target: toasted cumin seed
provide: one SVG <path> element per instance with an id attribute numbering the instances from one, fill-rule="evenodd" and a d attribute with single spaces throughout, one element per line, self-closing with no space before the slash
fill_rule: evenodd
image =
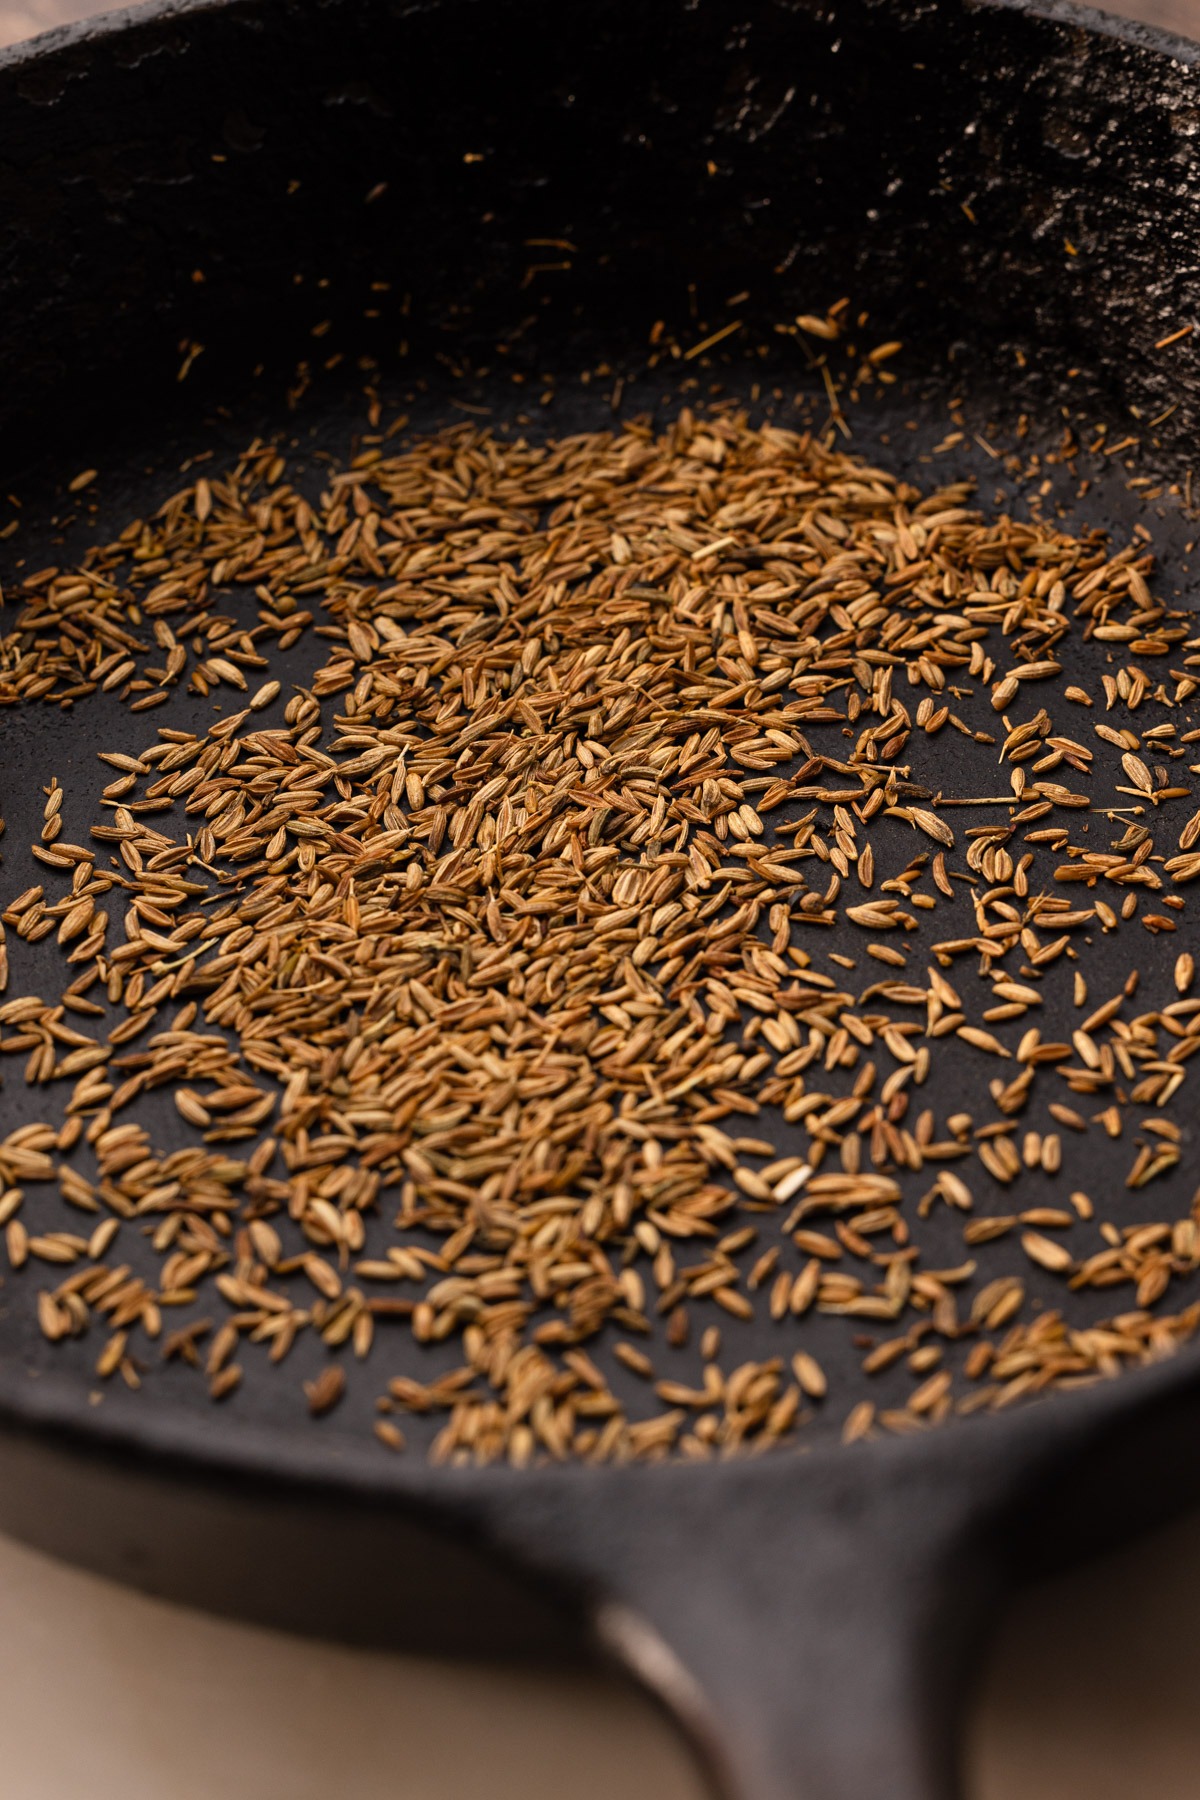
<path id="1" fill-rule="evenodd" d="M 320 1416 L 332 1409 L 344 1395 L 346 1384 L 345 1372 L 340 1364 L 330 1364 L 318 1377 L 303 1384 L 310 1412 L 313 1416 Z"/>

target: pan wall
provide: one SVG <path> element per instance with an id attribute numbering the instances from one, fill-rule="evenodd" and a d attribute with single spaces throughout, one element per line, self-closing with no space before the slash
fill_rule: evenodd
<path id="1" fill-rule="evenodd" d="M 0 452 L 9 475 L 70 433 L 76 443 L 170 406 L 176 413 L 264 384 L 276 396 L 302 361 L 374 372 L 440 359 L 455 370 L 501 353 L 531 373 L 598 354 L 636 365 L 656 319 L 686 342 L 739 317 L 733 349 L 804 368 L 796 338 L 775 329 L 844 295 L 871 314 L 868 339 L 904 338 L 905 366 L 1044 410 L 1069 395 L 1135 420 L 1169 452 L 1190 440 L 1200 393 L 1194 338 L 1154 347 L 1186 324 L 1200 238 L 1194 146 L 1200 118 L 1193 71 L 1150 47 L 1154 35 L 1110 21 L 1110 36 L 1087 31 L 1066 8 L 1047 18 L 1010 6 L 770 0 L 746 10 L 729 0 L 593 0 L 566 33 L 557 1 L 234 0 L 151 10 L 119 34 L 105 21 L 0 60 Z"/>

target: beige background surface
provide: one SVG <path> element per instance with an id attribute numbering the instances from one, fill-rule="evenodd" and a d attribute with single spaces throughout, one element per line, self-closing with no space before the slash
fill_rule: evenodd
<path id="1" fill-rule="evenodd" d="M 0 1539 L 0 1791 L 7 1800 L 468 1800 L 708 1800 L 687 1753 L 651 1706 L 617 1684 L 597 1679 L 366 1654 L 238 1626 L 148 1600 Z M 1200 1521 L 1193 1518 L 1135 1550 L 1020 1600 L 1002 1627 L 968 1731 L 968 1800 L 1192 1800 L 1200 1791 L 1200 1650 Z"/>
<path id="2" fill-rule="evenodd" d="M 163 1605 L 72 1570 L 0 1537 L 0 1795 L 20 1800 L 324 1800 L 605 1800 L 630 1793 L 662 1800 L 702 1800 L 704 1790 L 685 1750 L 652 1707 L 618 1685 L 587 1677 L 528 1673 L 360 1653 L 241 1627 Z M 1018 1599 L 1001 1626 L 968 1728 L 969 1800 L 1200 1800 L 1200 1520 L 1197 1516 L 1125 1554 Z M 97 10 L 88 0 L 0 0 L 0 45 Z M 1122 10 L 1200 36 L 1200 0 L 1137 0 Z"/>

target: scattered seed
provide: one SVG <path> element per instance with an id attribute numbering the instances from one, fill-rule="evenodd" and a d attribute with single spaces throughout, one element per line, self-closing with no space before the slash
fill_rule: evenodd
<path id="1" fill-rule="evenodd" d="M 44 876 L 2 910 L 4 959 L 51 935 L 64 963 L 61 996 L 0 1001 L 0 1054 L 13 1051 L 48 1117 L 0 1139 L 0 1213 L 9 1261 L 59 1283 L 31 1301 L 51 1343 L 104 1331 L 96 1373 L 150 1381 L 146 1353 L 200 1370 L 219 1400 L 264 1359 L 281 1364 L 302 1334 L 368 1362 L 381 1336 L 406 1348 L 373 1427 L 382 1446 L 404 1449 L 392 1411 L 436 1420 L 430 1455 L 444 1462 L 698 1458 L 766 1447 L 807 1428 L 829 1383 L 811 1350 L 720 1364 L 744 1324 L 765 1312 L 788 1335 L 867 1330 L 864 1378 L 901 1386 L 850 1411 L 842 1436 L 923 1429 L 950 1414 L 1157 1357 L 1198 1329 L 1200 1310 L 1154 1311 L 1198 1261 L 1193 1214 L 1121 1232 L 1075 1189 L 1068 1208 L 1040 1202 L 1070 1175 L 1071 1132 L 1132 1138 L 1126 1186 L 1151 1190 L 1182 1163 L 1170 1103 L 1200 1042 L 1190 953 L 1175 958 L 1173 1002 L 1102 988 L 1088 944 L 1125 928 L 1170 934 L 1200 867 L 1200 812 L 1179 830 L 1170 806 L 1192 793 L 1178 732 L 1187 683 L 1158 663 L 1191 627 L 1153 598 L 1144 548 L 969 511 L 963 486 L 927 495 L 801 433 L 684 413 L 662 432 L 640 424 L 541 445 L 468 428 L 323 470 L 320 499 L 302 499 L 275 447 L 259 444 L 81 559 L 12 584 L 16 620 L 0 641 L 0 703 L 81 703 L 98 690 L 137 714 L 167 703 L 175 686 L 235 704 L 202 733 L 164 726 L 146 748 L 106 751 L 110 782 L 84 845 L 69 840 L 78 796 L 49 781 L 32 850 Z M 1123 1285 L 1140 1310 L 1082 1330 L 1027 1306 L 1022 1281 L 988 1274 L 986 1246 L 1019 1233 L 1024 1254 L 1064 1290 Z M 1092 683 L 1107 710 L 1085 745 L 1054 717 L 1067 658 L 1084 631 L 1108 661 Z M 937 746 L 952 734 L 1001 749 L 1001 790 L 943 794 Z M 941 1122 L 920 1090 L 953 1055 L 990 1096 Z M 951 1210 L 972 1253 L 958 1268 L 930 1267 L 924 1221 Z M 125 1221 L 159 1258 L 155 1276 L 107 1263 Z M 337 1406 L 351 1365 L 331 1362 L 303 1388 L 314 1416 Z M 26 1184 L 52 1181 L 85 1237 L 48 1221 L 54 1202 L 18 1217 Z M 141 1095 L 164 1087 L 174 1101 L 174 1148 L 138 1121 Z M 315 629 L 325 658 L 303 686 L 278 658 Z M 233 582 L 259 602 L 248 628 L 218 609 Z M 1069 991 L 1081 1023 L 1063 1044 L 1047 1034 Z M 608 1352 L 638 1380 L 615 1393 L 601 1367 Z M 1131 804 L 1102 815 L 1089 797 L 1117 787 Z M 990 1179 L 1016 1196 L 1000 1214 L 982 1196 Z M 835 342 L 842 325 L 812 317 L 802 327 Z"/>

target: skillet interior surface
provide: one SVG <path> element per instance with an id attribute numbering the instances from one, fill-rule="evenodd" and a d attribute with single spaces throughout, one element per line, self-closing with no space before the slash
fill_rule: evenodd
<path id="1" fill-rule="evenodd" d="M 927 486 L 970 477 L 986 512 L 1039 506 L 1074 527 L 1148 531 L 1169 603 L 1193 604 L 1186 452 L 1194 362 L 1186 342 L 1150 349 L 1175 321 L 1180 260 L 1195 223 L 1179 178 L 1189 130 L 1182 61 L 1144 48 L 1134 27 L 1098 34 L 1080 18 L 971 7 L 940 9 L 936 25 L 871 3 L 841 11 L 771 6 L 748 27 L 717 6 L 634 22 L 617 3 L 596 8 L 584 62 L 525 5 L 303 13 L 284 6 L 164 9 L 7 58 L 8 304 L 29 322 L 6 340 L 10 466 L 21 529 L 5 546 L 9 582 L 149 513 L 181 484 L 180 465 L 207 450 L 216 470 L 257 434 L 287 447 L 300 483 L 319 488 L 323 459 L 360 445 L 368 387 L 410 436 L 472 421 L 537 437 L 733 402 L 786 425 L 828 426 L 828 403 L 794 318 L 843 294 L 870 316 L 864 341 L 903 336 L 896 384 L 848 402 L 852 449 Z M 346 1403 L 314 1431 L 297 1405 L 311 1350 L 298 1346 L 290 1381 L 256 1380 L 217 1413 L 180 1368 L 158 1369 L 144 1391 L 91 1400 L 90 1344 L 45 1345 L 32 1318 L 31 1282 L 9 1281 L 0 1322 L 0 1375 L 18 1410 L 43 1410 L 32 1385 L 90 1430 L 144 1433 L 159 1410 L 212 1446 L 227 1433 L 294 1423 L 319 1465 L 369 1425 L 377 1371 L 354 1368 Z M 96 694 L 70 712 L 33 707 L 8 715 L 5 886 L 11 897 L 41 873 L 29 857 L 50 773 L 65 781 L 69 831 L 85 838 L 103 769 L 94 752 L 150 741 L 155 726 L 212 720 L 211 704 L 180 696 L 146 723 Z M 1138 968 L 1165 999 L 1178 942 L 1133 928 L 1098 938 L 1088 953 L 1097 992 Z M 1163 1202 L 1115 1195 L 1107 1142 L 1096 1132 L 1072 1145 L 1072 1179 L 1133 1223 Z M 847 1402 L 866 1387 L 845 1321 L 816 1320 L 812 1344 Z M 936 785 L 963 794 L 994 785 L 990 753 L 942 734 Z M 51 991 L 60 975 L 53 943 L 14 946 L 10 993 Z M 46 1102 L 9 1060 L 3 1072 L 5 1120 L 39 1118 Z M 165 1096 L 147 1096 L 145 1119 L 165 1143 L 184 1131 Z M 757 1322 L 736 1328 L 748 1355 L 770 1354 L 779 1328 Z M 948 1066 L 935 1067 L 927 1099 L 942 1114 L 958 1099 Z M 968 1050 L 952 1076 L 985 1092 L 988 1059 Z M 951 1266 L 962 1254 L 956 1223 L 931 1220 Z M 1124 455 L 1107 455 L 1095 427 L 1127 424 Z M 1068 999 L 1047 995 L 1047 1031 L 1073 1023 Z M 320 130 L 300 130 L 297 94 L 319 104 Z M 989 81 L 942 81 L 953 56 Z M 312 640 L 292 653 L 292 679 L 312 671 Z M 65 483 L 90 463 L 99 479 L 79 497 Z M 31 1198 L 30 1225 L 49 1220 L 57 1200 Z M 512 74 L 502 99 L 489 79 L 493 56 Z M 1150 246 L 1137 208 L 1150 206 L 1161 234 Z M 739 320 L 711 354 L 686 352 Z M 223 602 L 235 616 L 253 597 L 232 590 Z M 899 1372 L 870 1384 L 885 1405 Z"/>
<path id="2" fill-rule="evenodd" d="M 302 1387 L 329 1363 L 317 1334 L 302 1335 L 281 1369 L 268 1365 L 266 1346 L 246 1346 L 247 1377 L 241 1390 L 216 1408 L 192 1369 L 148 1353 L 141 1390 L 95 1379 L 96 1332 L 51 1345 L 39 1331 L 35 1301 L 46 1279 L 31 1270 L 9 1275 L 0 1298 L 0 1380 L 36 1412 L 52 1387 L 67 1411 L 101 1433 L 150 1432 L 159 1416 L 215 1450 L 227 1434 L 293 1429 L 320 1469 L 370 1438 L 376 1400 L 396 1373 L 429 1381 L 462 1361 L 457 1340 L 419 1347 L 404 1327 L 380 1333 L 368 1359 L 345 1358 L 348 1392 L 331 1416 L 312 1422 Z M 1192 524 L 1169 492 L 1148 504 L 1122 461 L 1074 454 L 1060 461 L 1047 435 L 1005 442 L 1005 426 L 983 407 L 964 414 L 954 393 L 899 385 L 851 406 L 847 448 L 928 488 L 970 479 L 985 512 L 1037 510 L 1076 531 L 1101 524 L 1118 548 L 1136 528 L 1147 532 L 1160 561 L 1156 592 L 1175 607 L 1193 606 Z M 50 777 L 65 787 L 64 841 L 83 844 L 106 815 L 98 795 L 113 773 L 98 752 L 138 753 L 166 728 L 202 731 L 238 703 L 225 689 L 205 698 L 179 690 L 151 716 L 131 715 L 115 694 L 93 693 L 68 710 L 32 704 L 9 714 L 5 783 L 5 897 L 57 878 L 33 857 Z M 111 457 L 80 500 L 68 492 L 27 493 L 15 573 L 70 561 L 72 546 L 108 540 L 133 518 L 150 516 L 189 476 L 158 442 Z M 916 1382 L 904 1363 L 868 1376 L 863 1370 L 863 1329 L 889 1335 L 869 1322 L 824 1314 L 779 1323 L 760 1306 L 746 1323 L 722 1316 L 723 1365 L 763 1360 L 803 1345 L 830 1376 L 831 1398 L 808 1415 L 800 1442 L 836 1441 L 850 1408 L 863 1398 L 901 1408 Z M 464 413 L 460 384 L 424 377 L 419 387 L 395 383 L 390 413 L 411 421 L 391 442 L 401 452 L 412 436 L 484 422 L 497 433 L 541 437 L 614 426 L 610 389 L 596 394 L 567 363 L 545 372 L 555 398 L 531 411 L 523 387 L 484 378 Z M 366 403 L 357 376 L 271 415 L 210 419 L 187 434 L 187 456 L 214 475 L 255 437 L 271 440 L 289 455 L 289 478 L 315 501 L 331 459 L 342 466 L 362 448 Z M 1065 1175 L 1021 1177 L 1019 1198 L 972 1160 L 970 1182 L 981 1217 L 1061 1202 L 1068 1185 L 1089 1193 L 1103 1218 L 1127 1227 L 1188 1214 L 1191 1126 L 1184 1122 L 1184 1157 L 1168 1176 L 1133 1194 L 1123 1184 L 1134 1149 L 1114 1145 L 1098 1127 L 1068 1141 Z M 741 364 L 649 373 L 635 386 L 637 414 L 668 426 L 682 405 L 735 406 L 792 428 L 823 427 L 829 402 L 802 371 Z M 1151 937 L 1136 919 L 1112 932 L 1086 931 L 1078 948 L 1093 996 L 1106 997 L 1139 971 L 1139 1009 L 1175 999 L 1172 970 L 1187 929 Z M 1090 1325 L 1128 1308 L 1110 1288 L 1066 1294 L 1061 1278 L 1032 1267 L 1016 1235 L 979 1253 L 980 1272 L 965 1294 L 1000 1275 L 1019 1275 L 1038 1305 L 1063 1309 L 1072 1325 Z M 960 1044 L 953 1055 L 935 1058 L 919 1099 L 941 1120 L 961 1110 L 988 1121 L 995 1057 Z M 915 775 L 950 797 L 996 790 L 996 748 L 943 732 L 922 754 Z M 863 933 L 841 919 L 835 928 L 801 939 L 818 970 L 854 992 L 894 972 L 863 957 Z M 55 995 L 72 976 L 53 934 L 29 945 L 10 932 L 10 995 Z M 1 1068 L 5 1127 L 56 1117 L 57 1091 L 22 1080 L 24 1057 L 14 1054 Z M 127 1111 L 165 1152 L 200 1140 L 175 1110 L 170 1085 L 146 1093 Z M 622 1329 L 610 1326 L 589 1348 L 634 1418 L 656 1409 L 644 1381 L 611 1356 Z M 1037 1020 L 1046 1040 L 1069 1039 L 1080 1019 L 1066 962 L 1046 982 Z M 924 1265 L 953 1269 L 964 1261 L 963 1218 L 944 1206 L 920 1230 Z M 256 722 L 277 724 L 292 683 L 306 684 L 328 653 L 311 635 L 270 663 L 285 692 Z M 48 1184 L 31 1184 L 21 1214 L 30 1233 L 78 1229 L 78 1213 Z M 924 968 L 927 941 L 973 933 L 974 917 L 966 891 L 914 933 L 913 968 Z M 698 1334 L 680 1349 L 667 1346 L 660 1330 L 651 1348 L 659 1376 L 695 1386 L 703 1380 Z M 770 1111 L 752 1125 L 783 1156 L 807 1152 L 808 1134 Z M 885 821 L 872 833 L 886 865 L 902 868 L 915 848 L 911 826 Z M 120 1257 L 153 1281 L 161 1260 L 143 1234 L 125 1230 Z M 1065 677 L 1094 682 L 1110 652 L 1071 645 Z M 367 1222 L 366 1256 L 383 1254 L 394 1237 L 387 1195 Z M 253 624 L 257 604 L 251 591 L 232 589 L 216 598 L 217 609 Z M 443 1421 L 435 1414 L 407 1421 L 411 1456 L 421 1456 Z M 1188 702 L 1170 713 L 1147 702 L 1141 724 L 1172 718 L 1181 732 L 1200 724 Z M 737 1259 L 745 1271 L 779 1233 L 786 1208 Z M 1185 1308 L 1200 1284 L 1187 1276 L 1172 1283 L 1169 1311 Z M 992 813 L 981 807 L 955 815 L 956 824 L 992 824 Z M 1054 1088 L 1020 1123 L 1052 1129 L 1043 1109 Z M 929 1186 L 929 1172 L 903 1177 L 913 1200 Z M 827 961 L 831 951 L 857 961 L 852 974 Z M 1104 846 L 1123 826 L 1100 821 Z M 811 804 L 797 800 L 780 811 L 787 819 Z M 854 1071 L 828 1083 L 849 1093 Z M 972 1346 L 969 1337 L 952 1357 L 959 1366 Z M 82 1146 L 73 1159 L 88 1171 L 90 1155 Z M 412 1240 L 436 1249 L 437 1239 L 418 1232 Z M 186 1314 L 213 1310 L 205 1295 Z M 325 702 L 328 731 L 338 701 Z"/>

